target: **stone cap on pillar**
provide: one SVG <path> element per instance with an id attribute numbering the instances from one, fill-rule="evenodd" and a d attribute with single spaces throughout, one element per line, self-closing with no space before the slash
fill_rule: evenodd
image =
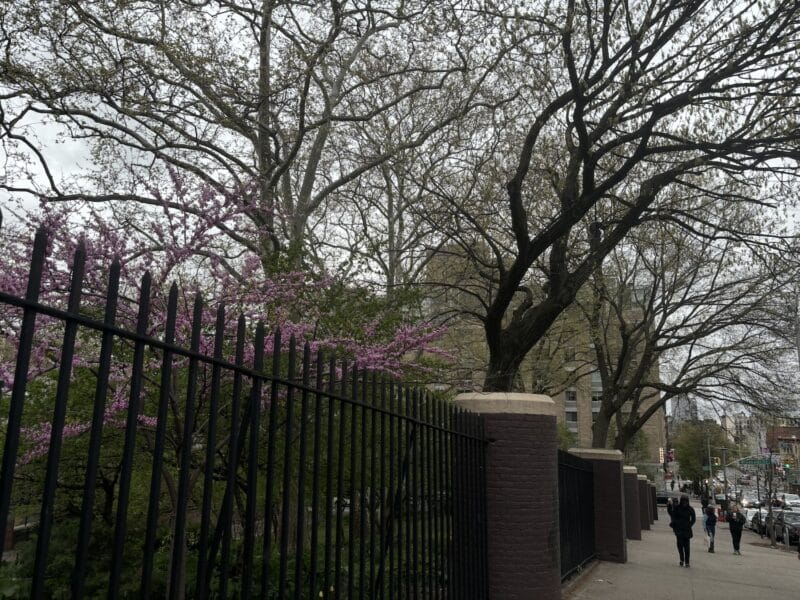
<path id="1" fill-rule="evenodd" d="M 648 479 L 646 475 L 638 474 L 638 479 L 642 481 L 648 481 Z"/>
<path id="2" fill-rule="evenodd" d="M 623 466 L 623 472 L 626 474 L 632 474 L 637 475 L 638 471 L 637 467 L 633 466 Z"/>
<path id="3" fill-rule="evenodd" d="M 549 396 L 538 394 L 495 392 L 486 393 L 462 393 L 455 397 L 455 404 L 460 407 L 479 414 L 519 414 L 555 416 L 555 409 L 553 400 Z"/>
<path id="4" fill-rule="evenodd" d="M 605 460 L 622 461 L 624 457 L 622 452 L 620 450 L 616 450 L 596 448 L 569 448 L 568 452 L 584 459 L 597 460 Z"/>

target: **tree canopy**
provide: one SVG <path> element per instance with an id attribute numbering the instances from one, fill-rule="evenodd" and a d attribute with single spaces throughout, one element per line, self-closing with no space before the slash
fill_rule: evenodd
<path id="1" fill-rule="evenodd" d="M 3 11 L 0 28 L 4 46 L 0 79 L 2 140 L 12 169 L 0 186 L 9 193 L 33 196 L 47 202 L 80 201 L 136 217 L 149 207 L 206 219 L 207 209 L 198 198 L 177 199 L 163 195 L 165 181 L 204 186 L 225 198 L 235 221 L 211 217 L 232 255 L 244 247 L 267 273 L 293 269 L 299 264 L 332 265 L 389 289 L 424 282 L 426 291 L 458 287 L 463 304 L 439 308 L 473 318 L 483 329 L 489 354 L 484 390 L 513 389 L 521 362 L 610 253 L 632 230 L 651 220 L 667 221 L 687 229 L 717 222 L 721 205 L 771 211 L 792 200 L 798 147 L 797 39 L 800 9 L 793 0 L 598 2 L 329 2 L 92 2 L 27 0 Z M 58 124 L 60 135 L 91 143 L 91 163 L 70 178 L 58 178 L 46 146 L 35 137 L 39 122 Z M 471 265 L 471 278 L 422 277 L 427 261 L 444 251 Z"/>

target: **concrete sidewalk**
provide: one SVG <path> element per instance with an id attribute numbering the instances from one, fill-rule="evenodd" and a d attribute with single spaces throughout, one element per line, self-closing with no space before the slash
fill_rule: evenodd
<path id="1" fill-rule="evenodd" d="M 770 548 L 768 542 L 746 528 L 742 534 L 741 556 L 734 556 L 727 523 L 717 523 L 716 553 L 710 554 L 706 550 L 699 518 L 693 529 L 694 535 L 691 546 L 691 569 L 680 568 L 674 535 L 668 525 L 669 519 L 666 509 L 659 507 L 659 518 L 649 531 L 642 531 L 642 541 L 628 541 L 628 562 L 624 564 L 601 562 L 589 567 L 576 582 L 565 589 L 562 597 L 566 600 L 672 600 L 676 598 L 698 600 L 759 600 L 769 598 L 800 598 L 800 561 L 795 546 L 790 553 L 782 545 L 777 549 Z M 699 516 L 700 507 L 693 505 Z"/>

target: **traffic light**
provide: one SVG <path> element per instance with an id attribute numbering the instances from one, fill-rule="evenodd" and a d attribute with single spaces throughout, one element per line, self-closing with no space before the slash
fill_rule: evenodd
<path id="1" fill-rule="evenodd" d="M 719 466 L 721 465 L 721 461 L 720 457 L 712 457 L 712 461 L 714 466 Z"/>

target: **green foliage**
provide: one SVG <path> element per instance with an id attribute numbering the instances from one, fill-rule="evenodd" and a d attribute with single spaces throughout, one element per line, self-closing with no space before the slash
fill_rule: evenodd
<path id="1" fill-rule="evenodd" d="M 557 434 L 559 442 L 559 448 L 563 450 L 567 450 L 578 445 L 578 437 L 577 433 L 570 431 L 566 425 L 566 424 L 559 422 L 557 425 Z"/>
<path id="2" fill-rule="evenodd" d="M 724 430 L 716 423 L 709 420 L 689 422 L 682 424 L 678 433 L 673 442 L 677 460 L 680 465 L 680 473 L 683 478 L 698 482 L 709 477 L 709 472 L 702 468 L 708 464 L 709 447 L 713 456 L 718 454 L 717 448 L 728 445 L 728 439 Z"/>
<path id="3" fill-rule="evenodd" d="M 640 462 L 646 462 L 650 459 L 649 442 L 647 435 L 640 429 L 634 434 L 628 442 L 624 450 L 626 464 L 634 464 Z"/>

